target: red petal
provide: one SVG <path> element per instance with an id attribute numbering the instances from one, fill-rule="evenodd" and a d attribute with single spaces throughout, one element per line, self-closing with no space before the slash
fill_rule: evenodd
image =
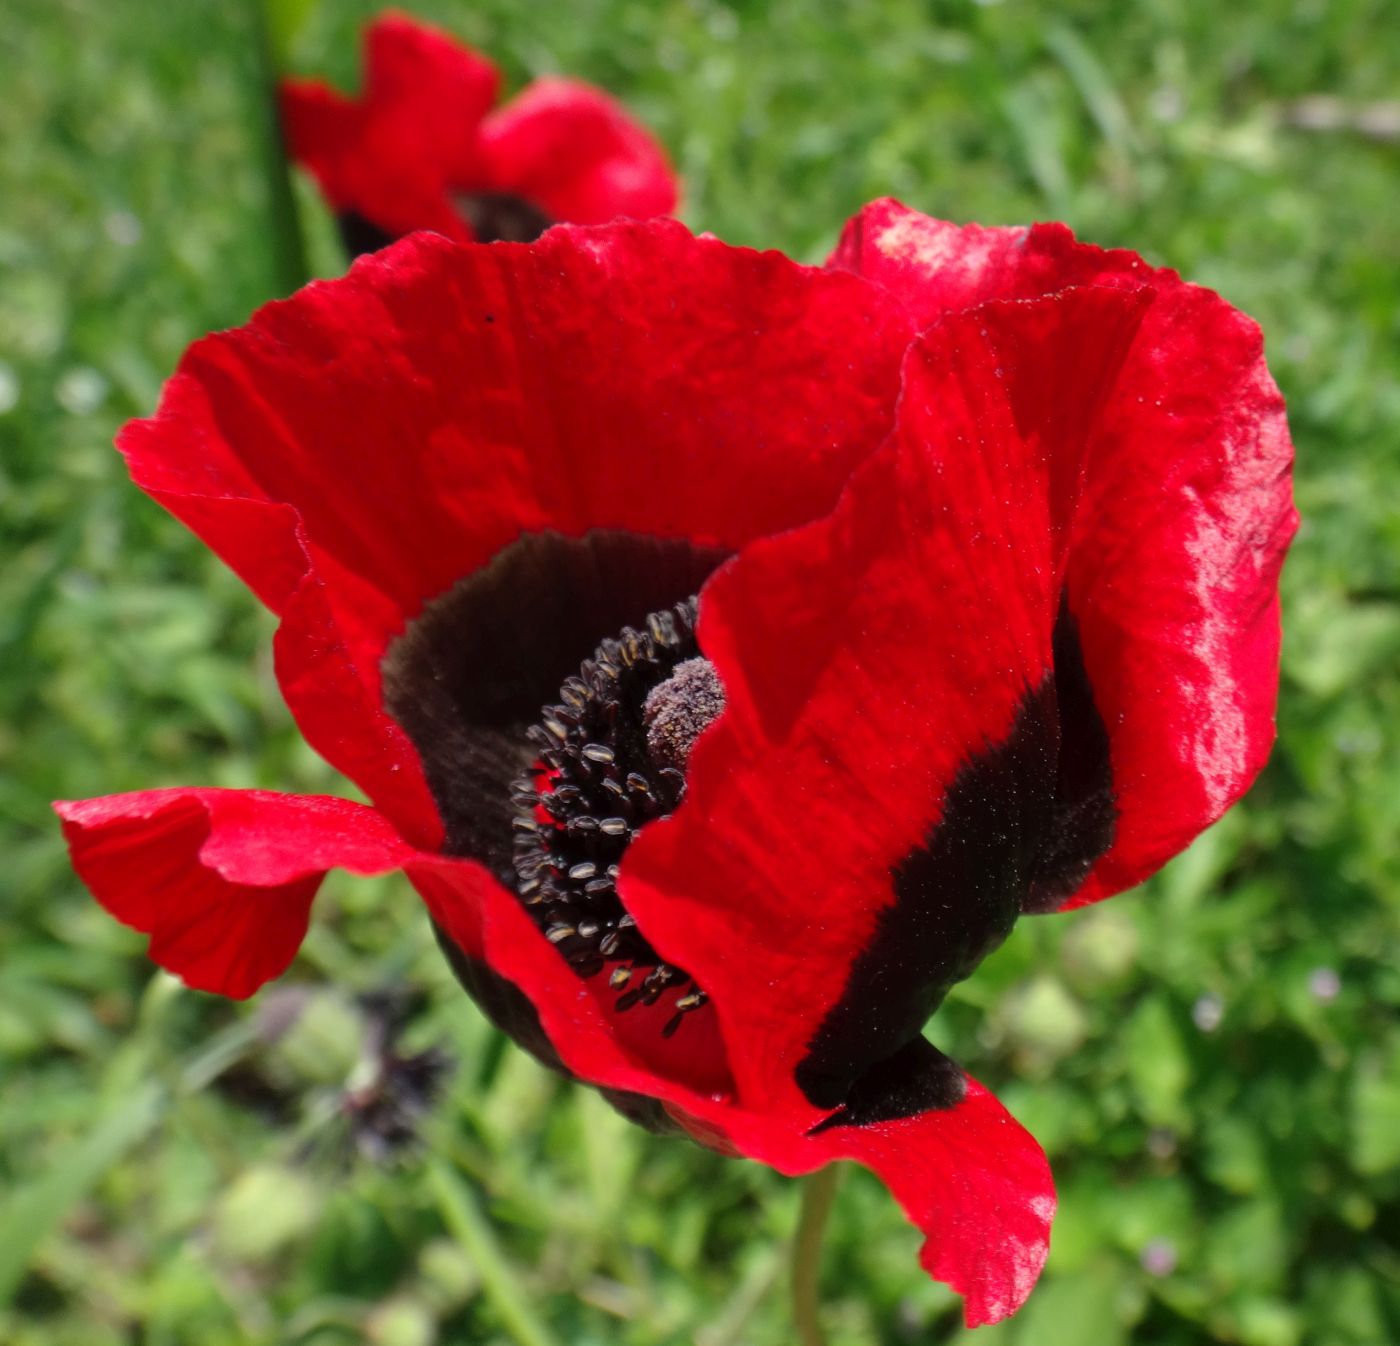
<path id="1" fill-rule="evenodd" d="M 571 1072 L 599 1086 L 657 1097 L 699 1141 L 728 1153 L 738 1153 L 795 1176 L 837 1159 L 853 1159 L 873 1169 L 886 1183 L 925 1238 L 921 1261 L 928 1272 L 965 1295 L 965 1318 L 970 1325 L 996 1321 L 1015 1311 L 1029 1292 L 1045 1259 L 1055 1200 L 1048 1164 L 1036 1141 L 981 1086 L 957 1072 L 963 1097 L 949 1106 L 869 1125 L 838 1125 L 810 1134 L 815 1111 L 805 1120 L 749 1106 L 712 1082 L 684 1079 L 656 1070 L 655 1055 L 665 1049 L 655 1034 L 618 1038 L 619 1019 L 598 984 L 560 976 L 559 958 L 513 897 L 498 887 L 493 894 L 478 890 L 483 901 L 484 950 L 493 970 L 524 990 L 538 1008 L 545 1032 Z M 433 867 L 445 883 L 470 882 L 470 866 L 441 861 Z M 689 1017 L 674 1041 L 683 1040 L 701 1011 Z"/>
<path id="2" fill-rule="evenodd" d="M 382 816 L 364 806 L 340 799 L 221 789 L 170 789 L 56 803 L 76 871 L 103 906 L 122 922 L 150 935 L 150 957 L 193 987 L 244 999 L 287 967 L 305 935 L 312 898 L 326 872 L 334 866 L 369 875 L 397 868 L 411 851 Z"/>
<path id="3" fill-rule="evenodd" d="M 355 212 L 393 236 L 427 228 L 467 241 L 471 235 L 452 207 L 447 191 L 484 185 L 484 165 L 478 137 L 479 124 L 496 100 L 499 78 L 492 63 L 442 32 L 398 13 L 377 18 L 365 34 L 365 89 L 359 100 L 348 98 L 318 81 L 285 81 L 281 90 L 282 115 L 291 154 L 314 174 L 334 210 Z"/>
<path id="4" fill-rule="evenodd" d="M 856 476 L 830 518 L 750 546 L 706 586 L 699 639 L 726 684 L 727 710 L 694 749 L 685 803 L 669 821 L 651 825 L 625 856 L 620 880 L 625 903 L 660 954 L 684 967 L 711 996 L 725 1034 L 740 1101 L 808 1127 L 840 1103 L 858 1073 L 916 1036 L 941 991 L 1005 936 L 1026 892 L 1053 798 L 1057 735 L 1053 695 L 1045 702 L 1061 578 L 1087 438 L 1134 332 L 1142 304 L 1135 295 L 1085 288 L 1031 304 L 990 306 L 936 326 L 910 350 L 895 436 Z M 865 978 L 870 994 L 834 1029 L 847 995 L 861 995 Z"/>
<path id="5" fill-rule="evenodd" d="M 286 968 L 301 941 L 314 891 L 331 866 L 371 875 L 404 865 L 438 920 L 474 956 L 489 955 L 494 969 L 528 987 L 544 1007 L 544 1025 L 570 1068 L 596 1083 L 665 1098 L 692 1129 L 793 1174 L 842 1156 L 857 1159 L 878 1171 L 928 1238 L 922 1259 L 930 1272 L 966 1293 L 968 1322 L 992 1321 L 1015 1308 L 1033 1281 L 1043 1255 L 1053 1198 L 1044 1161 L 1033 1141 L 975 1083 L 955 1108 L 868 1128 L 842 1126 L 805 1138 L 780 1119 L 747 1113 L 714 1096 L 715 1078 L 679 1083 L 651 1072 L 644 1059 L 665 1045 L 654 1029 L 622 1040 L 591 985 L 562 974 L 557 953 L 539 934 L 515 900 L 477 865 L 411 851 L 378 814 L 340 799 L 279 796 L 264 791 L 158 790 L 57 805 L 76 869 L 109 912 L 151 936 L 151 957 L 197 988 L 243 998 Z M 489 951 L 481 946 L 483 915 L 495 939 Z"/>
<path id="6" fill-rule="evenodd" d="M 693 236 L 675 222 L 555 229 L 536 245 L 459 247 L 422 235 L 360 262 L 348 275 L 262 309 L 247 327 L 196 343 L 167 388 L 157 417 L 129 424 L 119 441 L 136 481 L 212 545 L 284 619 L 277 646 L 279 677 L 306 736 L 422 846 L 436 845 L 434 816 L 414 751 L 380 709 L 379 657 L 407 618 L 523 532 L 552 528 L 571 536 L 602 527 L 731 547 L 826 512 L 851 470 L 887 433 L 908 325 L 869 284 Z"/>
<path id="7" fill-rule="evenodd" d="M 1109 733 L 1118 817 L 1115 842 L 1066 905 L 1095 901 L 1138 882 L 1180 850 L 1246 790 L 1265 761 L 1273 739 L 1279 644 L 1278 571 L 1296 524 L 1289 481 L 1292 452 L 1281 399 L 1265 365 L 1258 326 L 1206 289 L 1184 284 L 1173 271 L 1149 268 L 1136 254 L 1080 245 L 1061 224 L 1017 229 L 957 228 L 887 201 L 873 204 L 851 222 L 831 263 L 884 284 L 920 324 L 988 299 L 1030 298 L 1072 285 L 1149 286 L 1154 296 L 1112 404 L 1098 422 L 1068 574 L 1067 601 L 1077 620 L 1089 682 Z"/>
<path id="8" fill-rule="evenodd" d="M 285 700 L 309 745 L 364 789 L 410 841 L 432 850 L 442 844 L 442 829 L 417 751 L 402 727 L 386 713 L 379 691 L 379 655 L 398 618 L 376 593 L 356 613 L 348 599 L 355 589 L 346 583 L 342 602 L 319 570 L 311 570 L 280 610 L 282 620 L 274 639 L 275 671 Z M 377 605 L 384 612 L 383 625 L 366 639 L 361 626 Z"/>
<path id="9" fill-rule="evenodd" d="M 874 1126 L 841 1128 L 829 1133 L 833 1156 L 858 1160 L 878 1174 L 925 1237 L 920 1260 L 927 1273 L 964 1295 L 964 1318 L 969 1327 L 997 1322 L 1015 1312 L 1030 1294 L 1045 1263 L 1056 1202 L 1050 1167 L 1038 1143 L 982 1086 L 969 1079 L 965 1099 L 956 1106 Z"/>
<path id="10" fill-rule="evenodd" d="M 662 147 L 614 98 L 584 83 L 561 78 L 542 78 L 484 121 L 481 135 L 492 190 L 517 195 L 540 205 L 551 219 L 582 224 L 605 223 L 619 215 L 643 219 L 675 212 L 679 187 Z"/>

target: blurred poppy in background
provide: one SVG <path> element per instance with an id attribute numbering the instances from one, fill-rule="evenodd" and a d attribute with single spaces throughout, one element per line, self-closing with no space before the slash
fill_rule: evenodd
<path id="1" fill-rule="evenodd" d="M 293 959 L 324 872 L 404 870 L 425 899 L 456 972 L 495 1020 L 545 1062 L 604 1089 L 634 1119 L 797 1174 L 846 1157 L 875 1169 L 925 1235 L 923 1265 L 964 1295 L 968 1323 L 997 1321 L 1023 1302 L 1044 1263 L 1055 1197 L 1043 1152 L 996 1100 L 921 1035 L 944 993 L 1007 936 L 1018 916 L 1090 903 L 1143 880 L 1222 813 L 1258 774 L 1272 743 L 1279 636 L 1277 574 L 1293 528 L 1289 435 L 1256 325 L 1216 296 L 1136 257 L 1078 244 L 1067 228 L 962 229 L 880 201 L 854 219 L 824 270 L 694 236 L 672 221 L 556 229 L 530 248 L 416 237 L 192 347 L 153 418 L 128 425 L 119 442 L 136 482 L 210 544 L 280 617 L 275 665 L 287 702 L 309 742 L 361 788 L 371 803 L 220 789 L 161 790 L 58 805 L 78 871 L 110 912 L 151 936 L 151 956 L 196 987 L 245 997 Z"/>
<path id="2" fill-rule="evenodd" d="M 492 62 L 439 30 L 401 14 L 387 13 L 371 23 L 364 37 L 364 93 L 353 99 L 316 80 L 283 80 L 280 92 L 283 124 L 290 154 L 315 176 L 352 256 L 377 249 L 414 230 L 429 229 L 460 241 L 531 241 L 556 221 L 595 225 L 619 217 L 647 218 L 674 212 L 679 186 L 662 147 L 616 100 L 588 83 L 559 77 L 542 77 L 498 109 L 500 76 Z"/>

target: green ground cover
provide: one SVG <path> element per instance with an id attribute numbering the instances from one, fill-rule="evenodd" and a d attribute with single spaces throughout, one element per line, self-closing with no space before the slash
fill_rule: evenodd
<path id="1" fill-rule="evenodd" d="M 780 1279 L 798 1192 L 776 1174 L 632 1131 L 588 1092 L 563 1086 L 503 1044 L 454 986 L 406 885 L 332 877 L 292 974 L 309 1005 L 290 1034 L 269 1047 L 267 1026 L 287 997 L 233 1007 L 154 976 L 139 939 L 97 910 L 68 870 L 48 800 L 187 782 L 332 792 L 345 788 L 295 736 L 270 674 L 270 619 L 201 546 L 127 483 L 109 441 L 123 418 L 146 412 L 188 340 L 239 321 L 279 287 L 257 150 L 257 75 L 246 5 L 11 0 L 0 41 L 0 888 L 0 1341 L 17 1346 L 513 1343 L 763 1345 L 790 1341 Z M 588 0 L 437 2 L 414 7 L 495 54 L 512 85 L 553 68 L 602 82 L 625 97 L 671 148 L 687 183 L 686 219 L 725 238 L 819 259 L 859 203 L 890 192 L 933 214 L 998 224 L 1061 217 L 1092 241 L 1133 247 L 1224 293 L 1263 322 L 1294 426 L 1303 527 L 1285 576 L 1287 641 L 1279 750 L 1248 802 L 1142 891 L 1071 919 L 1027 921 L 939 1014 L 938 1039 L 1003 1097 L 1050 1151 L 1063 1200 L 1048 1275 L 1020 1318 L 978 1336 L 979 1345 L 1366 1346 L 1400 1339 L 1400 976 L 1394 960 L 1400 902 L 1400 238 L 1395 229 L 1396 140 L 1298 128 L 1296 100 L 1321 93 L 1362 105 L 1400 91 L 1400 54 L 1378 1 L 1026 5 Z M 877 1182 L 852 1170 L 840 1190 L 824 1273 L 833 1344 L 959 1340 L 955 1297 L 916 1271 L 916 1237 Z M 334 1091 L 354 1065 L 360 1028 L 350 996 L 392 984 L 421 988 L 405 1041 L 447 1044 L 459 1063 L 417 1155 L 392 1168 L 349 1157 Z M 321 0 L 290 46 L 291 62 L 353 84 L 364 4 Z M 340 266 L 329 224 L 300 182 L 316 270 Z"/>

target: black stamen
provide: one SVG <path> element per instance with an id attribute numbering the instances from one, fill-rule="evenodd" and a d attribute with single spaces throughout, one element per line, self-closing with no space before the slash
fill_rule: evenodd
<path id="1" fill-rule="evenodd" d="M 559 703 L 545 707 L 526 735 L 536 752 L 533 778 L 513 781 L 516 889 L 523 904 L 579 977 L 590 977 L 613 963 L 607 979 L 620 1013 L 638 1004 L 652 1005 L 679 986 L 674 1013 L 661 1032 L 668 1038 L 707 998 L 688 974 L 658 957 L 623 906 L 615 887 L 620 857 L 641 824 L 674 811 L 685 794 L 685 762 L 697 737 L 723 708 L 723 690 L 711 665 L 700 655 L 694 631 L 698 600 L 691 598 L 673 608 L 649 614 L 641 631 L 626 626 L 616 638 L 607 638 L 560 687 Z"/>

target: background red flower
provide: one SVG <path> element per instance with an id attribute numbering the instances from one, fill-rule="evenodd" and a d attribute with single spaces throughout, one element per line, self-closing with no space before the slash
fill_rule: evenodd
<path id="1" fill-rule="evenodd" d="M 290 151 L 316 178 L 352 253 L 371 251 L 416 229 L 429 229 L 461 241 L 530 240 L 552 222 L 602 223 L 619 216 L 642 218 L 673 213 L 679 188 L 662 146 L 608 94 L 578 80 L 542 77 L 498 109 L 499 73 L 485 57 L 429 25 L 392 11 L 376 19 L 364 32 L 364 92 L 353 99 L 316 80 L 284 80 L 281 90 L 282 117 Z"/>

